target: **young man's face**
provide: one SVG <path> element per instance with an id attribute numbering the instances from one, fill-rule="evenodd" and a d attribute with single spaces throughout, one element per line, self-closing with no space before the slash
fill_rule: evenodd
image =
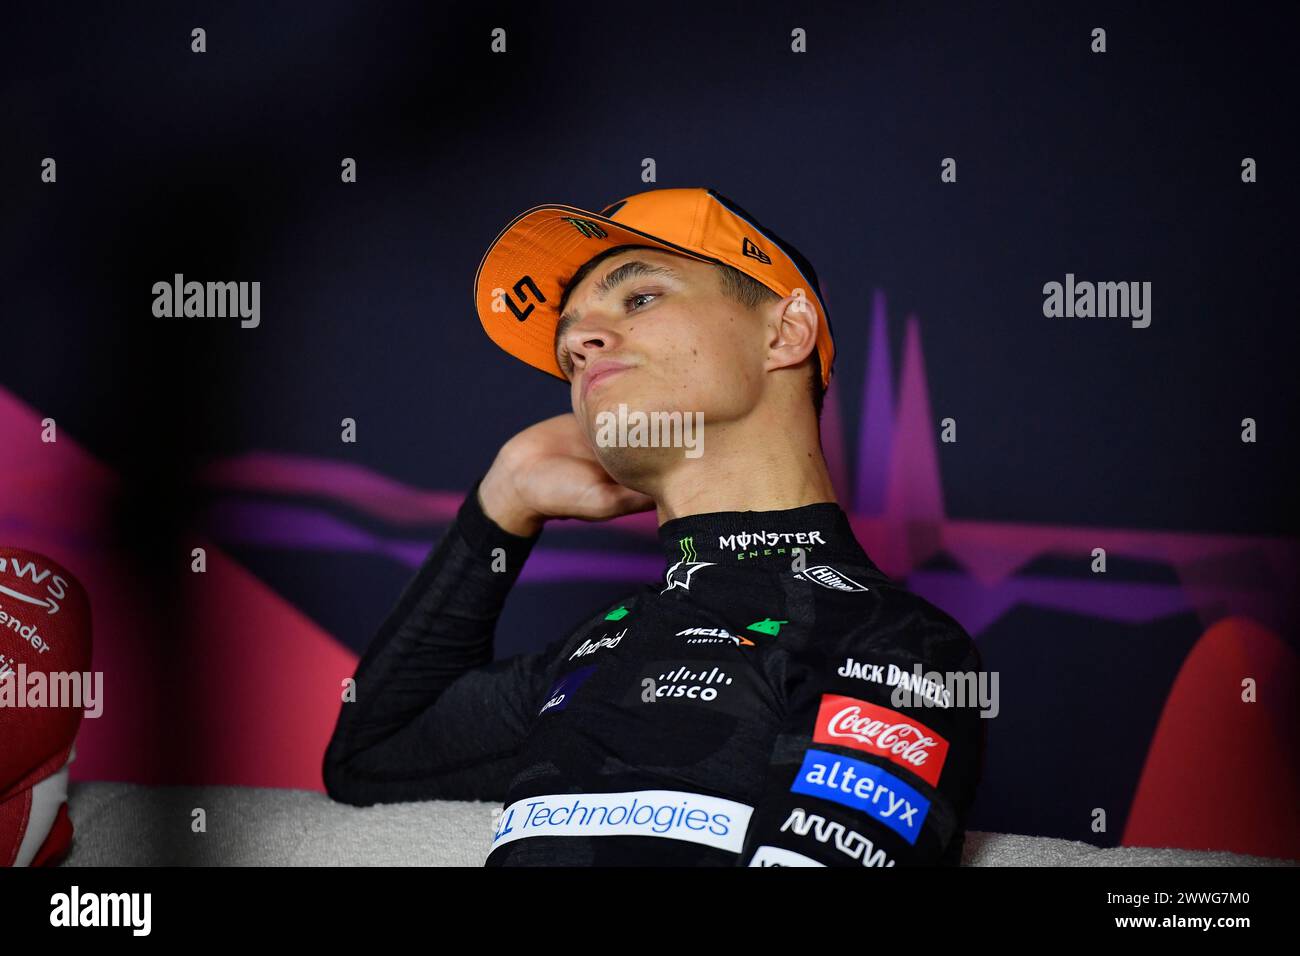
<path id="1" fill-rule="evenodd" d="M 620 402 L 630 411 L 702 412 L 706 429 L 740 417 L 753 408 L 761 393 L 763 364 L 766 353 L 763 316 L 724 295 L 716 268 L 707 263 L 657 250 L 631 249 L 605 259 L 581 281 L 568 298 L 557 336 L 557 360 L 570 381 L 573 411 L 590 436 L 596 431 L 600 411 L 617 413 Z"/>

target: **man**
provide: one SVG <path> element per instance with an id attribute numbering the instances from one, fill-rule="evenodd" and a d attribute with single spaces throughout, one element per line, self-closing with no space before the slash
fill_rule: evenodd
<path id="1" fill-rule="evenodd" d="M 866 865 L 958 863 L 983 755 L 983 721 L 926 674 L 979 671 L 976 645 L 951 617 L 893 584 L 865 555 L 834 495 L 820 447 L 817 421 L 835 350 L 813 267 L 799 253 L 727 198 L 709 189 L 664 189 L 638 193 L 595 214 L 569 206 L 536 206 L 512 222 L 489 247 L 474 283 L 478 314 L 490 337 L 513 355 L 569 383 L 573 412 L 542 421 L 506 442 L 363 656 L 324 760 L 325 787 L 333 798 L 353 804 L 443 798 L 503 801 L 487 865 Z M 558 517 L 600 520 L 655 507 L 666 574 L 536 652 L 493 662 L 493 631 L 503 603 L 547 520 Z M 621 404 L 635 412 L 702 413 L 706 441 L 694 458 L 678 447 L 612 442 L 600 426 Z"/>

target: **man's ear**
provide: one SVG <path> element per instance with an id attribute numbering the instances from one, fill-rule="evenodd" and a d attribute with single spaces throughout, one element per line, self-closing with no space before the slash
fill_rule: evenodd
<path id="1" fill-rule="evenodd" d="M 815 310 L 801 289 L 769 305 L 770 331 L 768 346 L 769 354 L 766 369 L 774 369 L 798 365 L 815 349 L 819 321 Z"/>

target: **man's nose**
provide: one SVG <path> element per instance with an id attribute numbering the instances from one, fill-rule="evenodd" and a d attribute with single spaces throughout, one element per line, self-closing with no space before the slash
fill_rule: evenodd
<path id="1" fill-rule="evenodd" d="M 584 317 L 582 321 L 576 324 L 566 332 L 566 346 L 575 364 L 579 365 L 588 360 L 596 353 L 607 351 L 612 348 L 617 339 L 617 335 L 602 319 L 593 317 Z"/>

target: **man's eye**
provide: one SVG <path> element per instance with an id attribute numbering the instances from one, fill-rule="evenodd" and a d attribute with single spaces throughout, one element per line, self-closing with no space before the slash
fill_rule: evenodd
<path id="1" fill-rule="evenodd" d="M 573 369 L 567 349 L 561 348 L 557 354 L 557 362 L 562 372 L 571 377 Z M 627 311 L 636 311 L 640 308 L 631 305 L 635 300 L 645 298 L 657 298 L 660 293 L 635 293 L 624 298 L 623 303 Z"/>
<path id="2" fill-rule="evenodd" d="M 625 307 L 628 307 L 634 300 L 642 298 L 650 298 L 657 297 L 658 294 L 654 293 L 638 293 L 627 296 L 624 300 Z M 635 309 L 631 309 L 631 311 L 635 311 Z"/>

